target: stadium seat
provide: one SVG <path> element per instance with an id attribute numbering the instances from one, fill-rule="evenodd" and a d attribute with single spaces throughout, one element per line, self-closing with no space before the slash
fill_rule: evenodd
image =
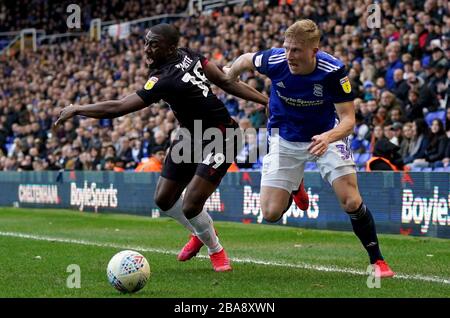
<path id="1" fill-rule="evenodd" d="M 371 154 L 369 153 L 363 153 L 362 155 L 361 153 L 357 161 L 355 158 L 355 162 L 358 166 L 362 166 L 365 165 L 367 161 L 371 158 Z"/>
<path id="2" fill-rule="evenodd" d="M 4 146 L 6 147 L 7 153 L 9 153 L 11 148 L 13 145 L 13 143 L 8 143 Z"/>
<path id="3" fill-rule="evenodd" d="M 442 110 L 438 111 L 429 113 L 425 116 L 425 120 L 430 127 L 431 125 L 433 120 L 436 119 L 440 119 L 442 123 L 446 124 L 445 123 L 446 119 L 445 121 L 446 114 L 445 110 Z"/>

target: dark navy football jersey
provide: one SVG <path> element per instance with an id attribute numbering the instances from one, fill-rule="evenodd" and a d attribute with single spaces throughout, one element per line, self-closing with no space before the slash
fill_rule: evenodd
<path id="1" fill-rule="evenodd" d="M 275 48 L 259 52 L 254 55 L 253 64 L 259 72 L 268 76 L 272 82 L 269 106 L 270 115 L 268 126 L 270 132 L 274 128 L 279 128 L 280 136 L 289 141 L 302 142 L 310 142 L 312 137 L 332 129 L 336 123 L 336 114 L 334 104 L 350 101 L 354 99 L 350 84 L 344 64 L 338 59 L 327 53 L 319 51 L 316 56 L 316 69 L 308 75 L 295 75 L 291 73 L 288 67 L 285 50 L 281 48 Z"/>
<path id="2" fill-rule="evenodd" d="M 212 93 L 210 84 L 203 72 L 203 65 L 208 62 L 206 58 L 199 54 L 195 53 L 188 49 L 179 48 L 175 57 L 165 63 L 150 71 L 149 78 L 144 87 L 136 92 L 144 101 L 148 105 L 163 100 L 168 103 L 174 114 L 181 126 L 193 130 L 194 120 L 202 120 L 202 126 L 204 129 L 210 127 L 216 127 L 217 125 L 230 123 L 231 118 L 224 104 Z"/>

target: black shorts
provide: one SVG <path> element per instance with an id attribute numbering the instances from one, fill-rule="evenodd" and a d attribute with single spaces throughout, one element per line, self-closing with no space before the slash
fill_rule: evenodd
<path id="1" fill-rule="evenodd" d="M 165 178 L 186 184 L 190 182 L 195 174 L 215 184 L 219 184 L 221 180 L 236 157 L 242 149 L 242 135 L 238 125 L 234 120 L 228 124 L 220 125 L 216 127 L 222 132 L 222 138 L 214 143 L 217 147 L 213 147 L 213 142 L 217 139 L 209 140 L 201 140 L 185 139 L 184 144 L 182 139 L 176 138 L 172 144 L 166 157 L 161 176 Z M 236 129 L 236 135 L 228 135 L 231 138 L 227 138 L 227 133 Z M 183 146 L 190 145 L 190 151 L 184 152 Z M 183 159 L 180 163 L 181 156 Z"/>

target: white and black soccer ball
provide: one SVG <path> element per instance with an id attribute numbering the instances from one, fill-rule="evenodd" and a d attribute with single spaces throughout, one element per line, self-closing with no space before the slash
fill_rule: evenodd
<path id="1" fill-rule="evenodd" d="M 150 267 L 146 258 L 138 252 L 130 250 L 124 250 L 114 255 L 109 262 L 107 268 L 107 276 L 111 285 L 122 293 L 133 293 L 143 288 L 150 277 Z"/>

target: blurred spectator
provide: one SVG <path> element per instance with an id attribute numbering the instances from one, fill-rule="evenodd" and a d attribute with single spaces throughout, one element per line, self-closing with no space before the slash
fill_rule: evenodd
<path id="1" fill-rule="evenodd" d="M 136 172 L 161 172 L 163 167 L 164 160 L 166 155 L 166 148 L 165 150 L 163 146 L 156 146 L 152 148 L 152 156 L 146 160 L 144 160 L 138 164 L 136 168 L 135 169 Z"/>
<path id="2" fill-rule="evenodd" d="M 395 122 L 403 123 L 407 121 L 407 120 L 404 116 L 402 108 L 399 106 L 394 106 L 388 114 L 388 120 L 389 120 L 394 123 Z"/>
<path id="3" fill-rule="evenodd" d="M 443 125 L 442 120 L 436 119 L 432 121 L 431 129 L 430 140 L 425 152 L 425 156 L 424 160 L 431 165 L 438 161 L 440 161 L 445 157 L 445 153 L 448 140 Z"/>
<path id="4" fill-rule="evenodd" d="M 377 142 L 374 149 L 373 156 L 367 161 L 366 166 L 366 171 L 374 171 L 381 170 L 396 171 L 403 170 L 403 160 L 399 152 L 400 148 L 388 140 L 383 138 Z"/>
<path id="5" fill-rule="evenodd" d="M 403 125 L 402 134 L 402 140 L 400 144 L 400 154 L 402 158 L 406 158 L 409 154 L 410 145 L 412 142 L 413 128 L 413 124 L 409 122 Z"/>
<path id="6" fill-rule="evenodd" d="M 418 99 L 417 103 L 422 107 L 422 113 L 427 113 L 428 111 L 433 112 L 437 110 L 438 106 L 438 102 L 436 97 L 434 93 L 430 89 L 427 84 L 431 80 L 429 79 L 426 80 L 419 77 L 418 79 L 415 74 L 411 73 L 408 76 L 408 83 L 410 87 L 409 91 L 413 90 L 417 91 Z"/>
<path id="7" fill-rule="evenodd" d="M 423 118 L 424 114 L 423 111 L 424 106 L 420 103 L 419 98 L 419 91 L 414 89 L 411 89 L 408 94 L 408 98 L 406 102 L 405 108 L 405 112 L 406 116 L 409 121 L 414 121 L 414 120 L 419 118 Z"/>
<path id="8" fill-rule="evenodd" d="M 395 89 L 395 87 L 394 72 L 399 69 L 403 69 L 403 64 L 399 58 L 398 53 L 391 45 L 390 50 L 389 48 L 387 57 L 389 62 L 389 65 L 387 69 L 385 77 L 386 83 L 387 88 L 391 90 Z"/>
<path id="9" fill-rule="evenodd" d="M 442 161 L 442 166 L 445 167 L 449 167 L 450 165 L 450 141 L 448 140 L 447 139 L 447 144 L 445 153 L 444 158 Z"/>
<path id="10" fill-rule="evenodd" d="M 370 153 L 373 153 L 375 148 L 375 144 L 384 137 L 384 129 L 383 125 L 379 125 L 381 124 L 375 126 L 371 137 L 370 146 Z"/>
<path id="11" fill-rule="evenodd" d="M 402 144 L 403 138 L 403 127 L 402 123 L 398 122 L 393 122 L 392 126 L 391 127 L 392 137 L 388 140 L 395 145 L 400 147 L 401 142 Z"/>
<path id="12" fill-rule="evenodd" d="M 426 123 L 424 119 L 419 118 L 419 119 L 414 120 L 412 128 L 412 141 L 408 150 L 407 156 L 403 160 L 405 164 L 412 164 L 416 163 L 416 166 L 427 166 L 423 164 L 423 160 L 425 157 L 425 152 L 428 146 L 429 142 L 429 128 Z"/>
<path id="13" fill-rule="evenodd" d="M 123 165 L 123 161 L 120 161 L 120 159 L 112 157 L 108 157 L 110 158 L 105 159 L 104 170 L 106 171 L 123 172 L 124 170 Z"/>
<path id="14" fill-rule="evenodd" d="M 161 148 L 166 149 L 168 148 L 170 143 L 169 142 L 165 133 L 159 130 L 154 133 L 154 139 L 150 146 L 150 149 L 152 149 L 155 147 L 163 147 Z M 153 150 L 151 150 L 151 153 L 153 153 Z"/>
<path id="15" fill-rule="evenodd" d="M 360 113 L 356 113 L 356 123 L 352 140 L 350 145 L 351 149 L 354 153 L 364 153 L 368 151 L 370 147 L 370 143 L 368 139 L 370 135 L 370 130 L 367 124 L 364 123 L 363 119 L 364 119 Z"/>

